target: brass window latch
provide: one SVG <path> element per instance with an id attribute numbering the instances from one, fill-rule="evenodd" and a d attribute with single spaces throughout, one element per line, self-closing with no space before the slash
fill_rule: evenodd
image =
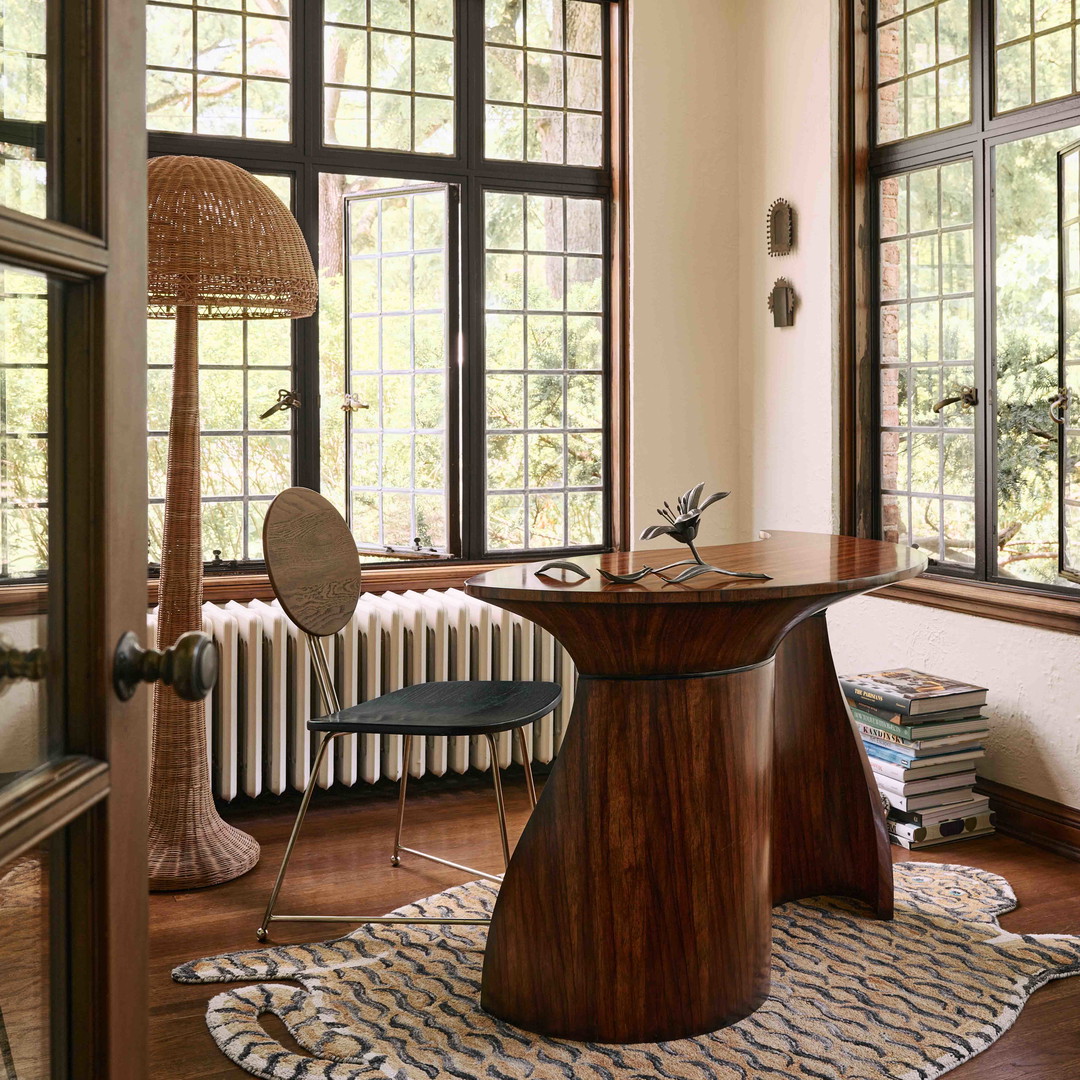
<path id="1" fill-rule="evenodd" d="M 1070 403 L 1070 393 L 1068 388 L 1060 387 L 1055 394 L 1049 399 L 1048 406 L 1049 415 L 1053 422 L 1060 426 L 1064 426 L 1066 422 L 1066 416 Z"/>
<path id="2" fill-rule="evenodd" d="M 956 404 L 961 404 L 963 408 L 972 408 L 979 404 L 978 390 L 974 387 L 962 387 L 959 394 L 944 398 L 936 403 L 933 407 L 933 411 L 938 414 L 947 407 Z"/>
<path id="3" fill-rule="evenodd" d="M 351 393 L 345 393 L 343 397 L 342 411 L 353 413 L 362 410 L 371 409 L 369 404 L 361 401 L 358 395 Z"/>
<path id="4" fill-rule="evenodd" d="M 295 391 L 287 389 L 280 389 L 278 392 L 278 399 L 270 408 L 260 415 L 260 420 L 265 420 L 269 418 L 277 412 L 289 409 L 299 409 L 301 406 L 301 399 L 299 393 Z"/>

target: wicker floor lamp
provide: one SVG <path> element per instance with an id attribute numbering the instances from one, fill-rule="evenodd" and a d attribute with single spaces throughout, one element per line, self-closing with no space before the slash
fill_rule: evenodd
<path id="1" fill-rule="evenodd" d="M 168 156 L 151 159 L 148 170 L 149 206 L 148 306 L 150 318 L 176 318 L 176 331 L 158 614 L 158 648 L 168 647 L 184 632 L 202 628 L 202 569 L 200 459 L 197 334 L 199 318 L 229 319 L 302 318 L 315 312 L 318 284 L 304 239 L 294 218 L 269 188 L 247 172 L 227 162 L 190 156 Z M 168 890 L 207 886 L 233 879 L 255 866 L 260 848 L 253 838 L 225 823 L 216 812 L 209 783 L 204 703 L 187 703 L 159 682 L 155 686 L 149 818 L 149 868 L 151 889 Z"/>

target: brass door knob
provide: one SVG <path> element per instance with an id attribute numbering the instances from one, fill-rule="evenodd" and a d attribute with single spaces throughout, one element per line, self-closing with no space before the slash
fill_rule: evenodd
<path id="1" fill-rule="evenodd" d="M 120 700 L 127 701 L 133 696 L 140 682 L 150 683 L 160 681 L 173 688 L 181 699 L 194 702 L 203 700 L 216 685 L 219 665 L 217 647 L 209 636 L 198 631 L 190 631 L 180 636 L 174 645 L 163 652 L 153 649 L 143 649 L 135 633 L 128 632 L 121 637 L 114 656 L 114 688 Z"/>

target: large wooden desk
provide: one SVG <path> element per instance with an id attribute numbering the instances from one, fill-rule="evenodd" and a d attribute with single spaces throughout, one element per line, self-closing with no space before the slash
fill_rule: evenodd
<path id="1" fill-rule="evenodd" d="M 574 659 L 581 676 L 572 717 L 559 757 L 505 875 L 488 936 L 482 990 L 484 1009 L 525 1029 L 558 1037 L 616 1043 L 665 1040 L 713 1031 L 751 1013 L 769 994 L 771 906 L 803 896 L 833 894 L 859 898 L 882 918 L 892 917 L 893 886 L 888 836 L 864 749 L 853 731 L 832 662 L 823 610 L 838 600 L 922 573 L 927 561 L 917 550 L 877 542 L 817 534 L 772 533 L 758 542 L 702 550 L 707 563 L 771 575 L 767 582 L 708 577 L 670 587 L 653 577 L 626 587 L 604 584 L 597 566 L 620 573 L 685 557 L 685 549 L 587 557 L 576 561 L 594 574 L 590 582 L 535 577 L 539 564 L 508 566 L 470 579 L 468 593 L 526 617 L 554 634 Z"/>

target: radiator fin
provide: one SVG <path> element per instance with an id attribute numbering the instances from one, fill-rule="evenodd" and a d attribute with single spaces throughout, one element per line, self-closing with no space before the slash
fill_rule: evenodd
<path id="1" fill-rule="evenodd" d="M 525 728 L 533 762 L 547 764 L 557 755 L 572 707 L 577 675 L 572 661 L 551 634 L 516 615 L 454 590 L 364 595 L 344 630 L 323 641 L 339 698 L 346 707 L 413 684 L 445 681 L 534 680 L 559 682 L 564 698 L 554 712 Z M 203 606 L 203 628 L 217 642 L 221 659 L 220 677 L 206 708 L 208 763 L 214 794 L 221 800 L 304 789 L 318 743 L 307 730 L 307 719 L 325 712 L 315 675 L 309 643 L 276 602 L 252 601 Z M 325 760 L 317 783 L 323 788 L 400 779 L 402 738 L 370 736 L 341 737 Z M 486 739 L 415 739 L 407 767 L 411 777 L 489 770 L 491 765 Z M 520 749 L 509 732 L 498 736 L 499 766 L 520 762 Z M 147 623 L 148 640 L 154 640 L 157 610 L 150 610 Z"/>

